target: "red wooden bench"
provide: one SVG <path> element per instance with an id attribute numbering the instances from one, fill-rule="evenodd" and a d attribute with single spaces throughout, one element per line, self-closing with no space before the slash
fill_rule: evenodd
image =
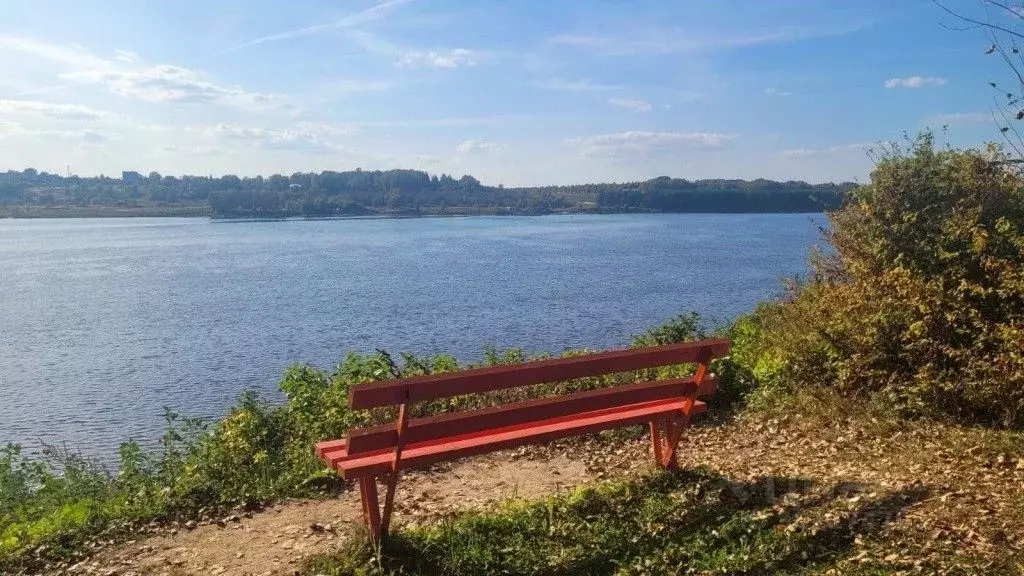
<path id="1" fill-rule="evenodd" d="M 708 363 L 729 353 L 728 340 L 709 340 L 656 347 L 610 351 L 601 353 L 361 384 L 351 388 L 349 403 L 352 410 L 399 405 L 397 422 L 349 430 L 347 438 L 317 443 L 316 454 L 326 464 L 347 479 L 358 479 L 365 520 L 374 541 L 387 534 L 399 475 L 402 470 L 513 447 L 631 425 L 649 424 L 656 464 L 666 468 L 675 468 L 677 444 L 691 416 L 706 411 L 706 405 L 696 399 L 716 392 L 716 378 L 708 373 Z M 685 363 L 698 364 L 693 377 L 630 383 L 603 388 L 421 418 L 409 418 L 409 405 L 422 401 Z M 376 477 L 385 477 L 387 489 L 382 516 L 377 491 Z"/>

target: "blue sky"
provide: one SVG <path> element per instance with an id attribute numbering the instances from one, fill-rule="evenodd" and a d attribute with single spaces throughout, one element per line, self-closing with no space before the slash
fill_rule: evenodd
<path id="1" fill-rule="evenodd" d="M 714 177 L 865 181 L 871 165 L 865 146 L 948 124 L 946 139 L 958 146 L 998 139 L 987 81 L 1007 78 L 997 59 L 982 56 L 988 42 L 978 31 L 958 32 L 941 25 L 954 23 L 929 0 L 838 0 L 536 1 L 407 0 L 254 2 L 250 0 L 61 2 L 42 0 L 4 0 L 0 31 L 0 170 L 30 167 L 51 171 L 119 175 L 121 170 L 175 174 L 265 174 L 324 170 L 414 168 L 436 173 L 471 174 L 490 184 L 525 185 L 635 180 L 664 175 L 694 179 Z M 969 0 L 950 0 L 951 5 L 977 5 Z"/>

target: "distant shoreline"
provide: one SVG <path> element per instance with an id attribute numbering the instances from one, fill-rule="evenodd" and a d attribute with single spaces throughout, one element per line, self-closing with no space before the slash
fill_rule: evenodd
<path id="1" fill-rule="evenodd" d="M 55 206 L 33 205 L 18 205 L 0 206 L 0 218 L 7 219 L 75 218 L 161 217 L 212 217 L 212 211 L 207 204 L 190 204 L 174 206 L 77 206 L 65 205 Z"/>
<path id="2" fill-rule="evenodd" d="M 148 218 L 169 217 L 206 218 L 221 222 L 311 220 L 392 219 L 471 217 L 509 217 L 562 215 L 663 214 L 820 214 L 823 210 L 811 211 L 704 211 L 682 212 L 627 210 L 620 211 L 570 210 L 543 212 L 509 211 L 455 211 L 449 212 L 423 211 L 418 213 L 408 212 L 390 212 L 329 216 L 271 215 L 264 217 L 238 216 L 215 216 L 208 205 L 155 206 L 61 206 L 16 205 L 12 206 L 0 206 L 0 219 L 121 218 Z"/>

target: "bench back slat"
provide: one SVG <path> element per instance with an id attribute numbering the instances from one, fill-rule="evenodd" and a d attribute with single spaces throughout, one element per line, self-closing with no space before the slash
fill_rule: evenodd
<path id="1" fill-rule="evenodd" d="M 351 389 L 349 404 L 354 410 L 424 401 L 473 393 L 479 393 L 535 384 L 568 380 L 677 364 L 691 363 L 721 357 L 728 353 L 729 340 L 705 340 L 648 348 L 617 350 L 575 357 L 542 360 L 441 374 L 358 384 Z"/>
<path id="2" fill-rule="evenodd" d="M 624 405 L 696 395 L 709 396 L 715 393 L 716 381 L 713 376 L 708 376 L 697 391 L 693 378 L 685 378 L 636 383 L 579 392 L 573 394 L 529 400 L 475 410 L 449 413 L 411 420 L 403 436 L 407 445 L 446 437 L 571 415 Z M 346 453 L 351 456 L 394 447 L 398 437 L 395 422 L 370 427 L 350 429 Z"/>
<path id="3" fill-rule="evenodd" d="M 517 426 L 511 426 L 452 437 L 442 441 L 426 442 L 408 447 L 401 462 L 401 469 L 415 468 L 475 455 L 531 444 L 538 444 L 557 439 L 639 424 L 644 424 L 662 415 L 679 415 L 687 410 L 687 402 L 679 399 L 669 399 L 595 411 L 577 419 L 564 418 L 555 420 L 536 428 Z M 346 479 L 383 475 L 391 472 L 392 459 L 390 451 L 384 450 L 349 458 L 341 453 L 328 453 L 325 458 L 331 467 L 337 469 Z M 692 404 L 686 415 L 690 416 L 706 411 L 706 405 L 699 401 Z"/>

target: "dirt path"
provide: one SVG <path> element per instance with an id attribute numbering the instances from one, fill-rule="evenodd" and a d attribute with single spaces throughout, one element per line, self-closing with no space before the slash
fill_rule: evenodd
<path id="1" fill-rule="evenodd" d="M 1024 567 L 1024 448 L 1017 440 L 1003 445 L 992 433 L 943 426 L 915 425 L 902 430 L 877 430 L 856 422 L 809 423 L 805 422 L 736 423 L 690 430 L 680 449 L 681 466 L 706 466 L 737 480 L 775 475 L 808 478 L 824 492 L 841 485 L 854 485 L 868 499 L 911 489 L 926 493 L 885 526 L 882 541 L 894 552 L 947 565 L 961 555 L 1017 562 Z M 335 499 L 322 501 L 289 501 L 252 516 L 143 540 L 107 552 L 75 568 L 74 574 L 195 576 L 291 574 L 301 558 L 336 547 L 360 525 L 358 498 L 350 491 Z M 649 443 L 644 440 L 601 442 L 593 441 L 495 454 L 404 476 L 396 502 L 396 524 L 430 523 L 454 511 L 476 508 L 512 497 L 532 499 L 607 477 L 623 476 L 650 469 Z M 849 562 L 867 558 L 878 550 L 852 551 Z"/>
<path id="2" fill-rule="evenodd" d="M 178 576 L 232 576 L 290 574 L 303 557 L 332 549 L 361 525 L 359 497 L 350 489 L 337 498 L 328 500 L 295 500 L 283 502 L 257 514 L 230 517 L 226 520 L 181 530 L 173 534 L 152 537 L 111 550 L 75 567 L 70 573 L 110 576 L 155 575 Z M 420 523 L 432 520 L 458 509 L 469 509 L 514 497 L 532 499 L 584 483 L 588 477 L 584 463 L 561 455 L 531 459 L 525 452 L 511 452 L 463 461 L 429 472 L 412 472 L 403 476 L 396 499 L 395 522 L 401 524 Z"/>

